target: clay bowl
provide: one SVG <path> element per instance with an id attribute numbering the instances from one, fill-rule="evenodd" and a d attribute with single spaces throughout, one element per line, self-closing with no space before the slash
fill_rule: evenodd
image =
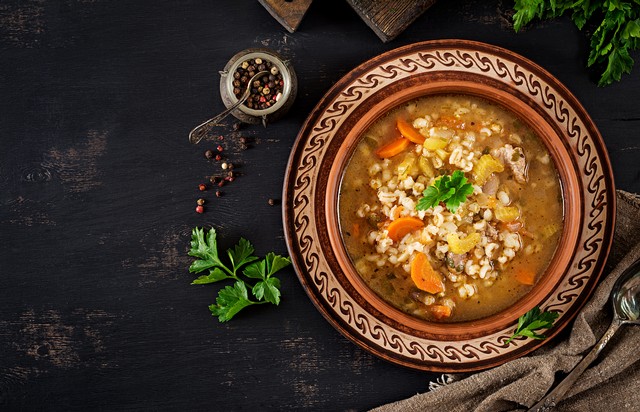
<path id="1" fill-rule="evenodd" d="M 288 164 L 284 192 L 284 219 L 286 239 L 297 275 L 312 301 L 335 328 L 366 350 L 386 360 L 416 369 L 439 371 L 471 371 L 491 367 L 531 352 L 547 341 L 526 339 L 506 342 L 513 332 L 519 317 L 535 306 L 560 312 L 560 317 L 546 335 L 552 337 L 569 323 L 589 297 L 601 273 L 611 244 L 615 207 L 615 192 L 610 163 L 601 136 L 591 119 L 573 95 L 551 75 L 530 61 L 507 50 L 480 43 L 457 40 L 445 40 L 413 44 L 388 52 L 366 62 L 349 73 L 328 92 L 310 115 L 299 134 Z M 375 121 L 395 107 L 413 99 L 434 94 L 463 94 L 481 97 L 508 109 L 532 128 L 546 145 L 558 170 L 564 199 L 564 228 L 557 250 L 546 272 L 530 292 L 510 307 L 489 317 L 469 322 L 451 323 L 428 322 L 401 312 L 384 301 L 365 284 L 356 271 L 344 247 L 338 222 L 338 196 L 342 174 L 363 132 Z"/>

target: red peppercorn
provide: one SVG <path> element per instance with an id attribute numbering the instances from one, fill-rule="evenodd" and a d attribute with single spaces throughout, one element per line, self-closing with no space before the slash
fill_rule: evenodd
<path id="1" fill-rule="evenodd" d="M 218 140 L 224 140 L 224 136 L 223 135 L 219 135 L 218 138 Z"/>
<path id="2" fill-rule="evenodd" d="M 196 212 L 201 214 L 202 213 L 204 212 L 204 207 L 202 205 L 198 205 L 195 210 L 196 210 Z"/>
<path id="3" fill-rule="evenodd" d="M 220 191 L 216 191 L 215 193 L 216 197 L 220 197 L 222 196 L 222 192 Z"/>
<path id="4" fill-rule="evenodd" d="M 218 151 L 221 152 L 223 151 L 223 147 L 220 145 L 218 145 L 217 148 Z"/>
<path id="5" fill-rule="evenodd" d="M 224 180 L 222 180 L 218 183 L 218 187 L 223 187 L 224 185 Z"/>
<path id="6" fill-rule="evenodd" d="M 220 156 L 219 154 L 215 156 L 215 160 L 218 161 L 220 161 L 222 159 L 221 154 Z"/>
<path id="7" fill-rule="evenodd" d="M 199 184 L 198 188 L 199 188 L 200 191 L 205 191 L 207 188 L 206 184 Z"/>

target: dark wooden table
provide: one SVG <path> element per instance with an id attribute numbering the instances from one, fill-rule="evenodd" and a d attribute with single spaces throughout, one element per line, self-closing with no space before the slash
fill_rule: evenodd
<path id="1" fill-rule="evenodd" d="M 296 34 L 288 34 L 257 1 L 211 1 L 5 0 L 0 7 L 0 410 L 174 409 L 179 410 L 361 410 L 423 392 L 438 375 L 399 368 L 369 355 L 335 331 L 311 304 L 290 267 L 281 274 L 283 297 L 280 307 L 264 306 L 246 311 L 227 324 L 220 324 L 207 311 L 218 286 L 190 286 L 188 243 L 193 226 L 217 227 L 222 247 L 229 247 L 243 235 L 253 241 L 260 256 L 272 251 L 286 254 L 280 205 L 269 206 L 267 198 L 280 199 L 286 162 L 301 123 L 326 90 L 352 67 L 384 51 L 416 41 L 446 38 L 464 38 L 500 45 L 528 57 L 554 74 L 577 96 L 600 128 L 611 156 L 618 188 L 640 192 L 640 67 L 613 87 L 597 88 L 597 73 L 585 68 L 589 39 L 566 19 L 536 24 L 524 33 L 515 34 L 509 24 L 511 1 L 440 1 L 395 40 L 385 46 L 344 1 L 315 1 Z M 211 144 L 189 145 L 186 134 L 192 127 L 223 108 L 218 91 L 219 71 L 234 53 L 248 47 L 269 47 L 291 58 L 300 82 L 298 100 L 286 118 L 266 128 L 251 126 L 241 130 L 251 144 L 244 152 L 231 139 L 231 121 L 219 132 L 227 137 L 222 143 L 241 176 L 225 188 L 221 199 L 208 190 L 205 214 L 194 213 L 199 184 L 217 169 L 202 154 Z"/>

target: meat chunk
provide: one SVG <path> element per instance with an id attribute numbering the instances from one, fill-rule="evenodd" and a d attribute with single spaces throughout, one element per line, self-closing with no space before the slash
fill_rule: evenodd
<path id="1" fill-rule="evenodd" d="M 521 147 L 514 147 L 507 143 L 506 145 L 498 149 L 494 149 L 492 153 L 493 156 L 499 159 L 510 168 L 513 173 L 515 180 L 519 183 L 524 184 L 527 180 L 527 165 L 525 156 Z"/>
<path id="2" fill-rule="evenodd" d="M 467 260 L 467 254 L 455 254 L 449 251 L 446 256 L 445 262 L 449 269 L 459 273 L 463 271 Z"/>

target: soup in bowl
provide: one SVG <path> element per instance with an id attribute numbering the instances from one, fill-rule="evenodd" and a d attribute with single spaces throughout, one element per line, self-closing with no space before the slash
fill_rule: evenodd
<path id="1" fill-rule="evenodd" d="M 422 319 L 439 322 L 469 321 L 487 317 L 506 309 L 531 290 L 547 268 L 556 250 L 563 226 L 563 205 L 559 176 L 548 150 L 534 131 L 510 111 L 483 98 L 465 95 L 434 95 L 409 101 L 385 114 L 368 127 L 359 141 L 344 171 L 339 192 L 339 214 L 341 235 L 350 260 L 365 283 L 382 299 L 403 312 Z"/>

